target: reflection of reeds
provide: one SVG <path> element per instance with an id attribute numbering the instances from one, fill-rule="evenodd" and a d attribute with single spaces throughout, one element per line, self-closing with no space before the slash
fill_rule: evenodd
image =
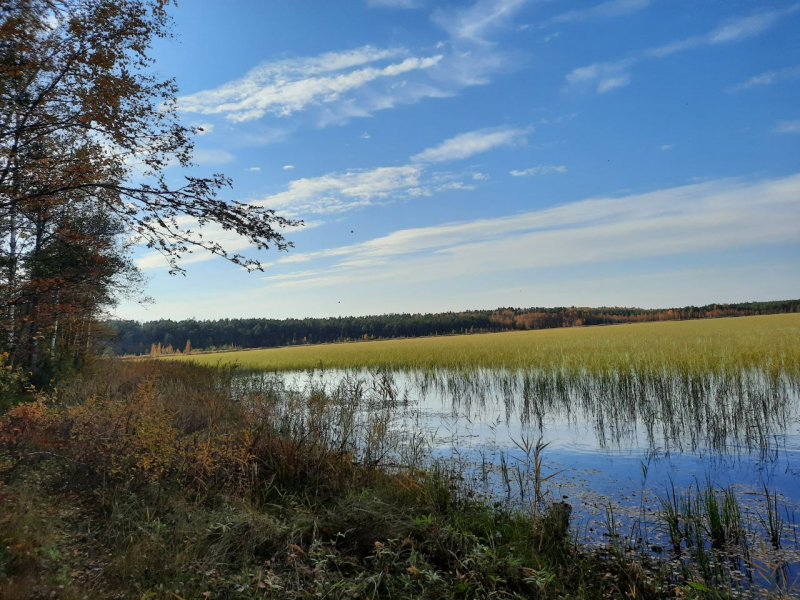
<path id="1" fill-rule="evenodd" d="M 617 445 L 632 437 L 638 426 L 645 430 L 650 447 L 662 447 L 666 451 L 673 449 L 756 450 L 768 457 L 775 452 L 775 435 L 781 433 L 792 412 L 797 410 L 797 379 L 785 373 L 774 374 L 761 370 L 753 370 L 699 373 L 678 372 L 662 369 L 627 373 L 614 371 L 603 373 L 532 370 L 485 370 L 453 371 L 442 369 L 412 372 L 411 378 L 420 394 L 435 394 L 452 403 L 452 411 L 468 415 L 504 407 L 507 420 L 519 419 L 524 425 L 542 429 L 548 418 L 561 417 L 568 421 L 593 424 L 602 445 Z"/>

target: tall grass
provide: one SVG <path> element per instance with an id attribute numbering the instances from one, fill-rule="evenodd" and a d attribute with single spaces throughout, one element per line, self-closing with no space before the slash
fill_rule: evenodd
<path id="1" fill-rule="evenodd" d="M 575 328 L 319 345 L 170 357 L 165 360 L 188 360 L 201 364 L 236 363 L 246 367 L 273 370 L 296 370 L 322 368 L 382 367 L 392 369 L 469 369 L 474 367 L 555 369 L 570 372 L 608 373 L 612 371 L 643 373 L 676 370 L 685 373 L 704 373 L 753 368 L 772 373 L 800 373 L 800 314 L 777 315 L 583 328 Z"/>

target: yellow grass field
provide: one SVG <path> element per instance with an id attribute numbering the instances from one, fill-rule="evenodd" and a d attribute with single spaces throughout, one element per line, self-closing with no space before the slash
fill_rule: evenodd
<path id="1" fill-rule="evenodd" d="M 272 370 L 294 370 L 320 368 L 382 367 L 396 369 L 462 368 L 483 367 L 584 369 L 592 371 L 626 368 L 674 368 L 692 371 L 755 367 L 796 374 L 800 372 L 800 314 L 776 315 L 542 330 L 302 346 L 165 357 L 170 360 L 188 360 L 207 365 L 235 363 L 245 368 Z"/>

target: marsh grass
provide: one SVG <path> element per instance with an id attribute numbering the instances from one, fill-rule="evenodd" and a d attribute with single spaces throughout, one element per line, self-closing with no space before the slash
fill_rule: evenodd
<path id="1" fill-rule="evenodd" d="M 800 372 L 800 314 L 777 315 L 624 325 L 468 335 L 318 345 L 168 357 L 159 360 L 178 360 L 210 365 L 235 363 L 243 367 L 277 371 L 284 370 L 370 368 L 427 370 L 432 369 L 469 370 L 477 367 L 519 369 L 557 370 L 566 373 L 646 373 L 667 370 L 690 374 L 720 373 L 752 368 L 774 374 Z"/>
<path id="2" fill-rule="evenodd" d="M 1 597 L 38 597 L 53 590 L 65 597 L 374 598 L 456 598 L 669 597 L 679 588 L 684 596 L 727 597 L 760 593 L 742 565 L 741 547 L 750 550 L 750 571 L 770 572 L 770 590 L 791 590 L 785 564 L 776 549 L 762 553 L 754 523 L 743 536 L 741 509 L 733 491 L 712 486 L 685 491 L 673 489 L 663 503 L 663 520 L 674 533 L 677 567 L 647 552 L 609 505 L 606 545 L 583 547 L 572 528 L 572 507 L 549 494 L 548 483 L 558 472 L 549 465 L 547 441 L 532 434 L 517 439 L 519 454 L 500 453 L 506 502 L 470 482 L 493 479 L 493 465 L 474 466 L 459 449 L 458 430 L 449 431 L 452 452 L 446 457 L 434 456 L 435 440 L 405 416 L 410 397 L 390 372 L 346 373 L 331 383 L 310 377 L 301 388 L 286 387 L 275 375 L 247 373 L 236 367 L 211 368 L 174 361 L 102 361 L 61 385 L 56 395 L 14 408 L 0 422 L 0 500 L 17 507 L 22 498 L 36 498 L 26 525 L 13 519 L 0 520 L 3 578 Z M 516 395 L 519 385 L 542 391 L 522 402 L 543 415 L 573 394 L 569 378 L 550 373 L 540 379 L 502 377 L 493 384 L 506 398 Z M 477 402 L 483 374 L 475 370 L 466 382 L 425 372 L 428 385 L 455 388 L 462 403 Z M 623 405 L 600 411 L 619 430 L 631 405 Z M 21 547 L 28 526 L 55 532 Z M 617 389 L 631 391 L 636 386 L 624 377 Z M 594 379 L 583 390 L 604 390 Z M 648 522 L 638 524 L 646 537 Z"/>

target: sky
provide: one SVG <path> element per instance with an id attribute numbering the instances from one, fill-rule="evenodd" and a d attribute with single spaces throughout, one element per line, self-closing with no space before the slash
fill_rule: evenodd
<path id="1" fill-rule="evenodd" d="M 264 272 L 251 272 L 199 251 L 183 259 L 186 275 L 171 276 L 162 256 L 137 248 L 135 257 L 146 276 L 151 305 L 123 301 L 115 315 L 136 320 L 251 317 L 282 318 L 482 309 L 503 306 L 664 306 L 800 298 L 800 3 L 762 0 L 336 0 L 191 0 L 173 10 L 176 38 L 157 41 L 154 51 L 158 73 L 178 80 L 181 122 L 204 129 L 195 139 L 195 174 L 225 173 L 235 181 L 226 197 L 275 209 L 280 215 L 303 220 L 305 226 L 284 231 L 294 245 L 288 252 L 258 251 L 229 233 L 210 229 L 204 234 L 264 263 Z M 179 182 L 184 173 L 176 165 L 167 170 L 168 181 Z"/>

